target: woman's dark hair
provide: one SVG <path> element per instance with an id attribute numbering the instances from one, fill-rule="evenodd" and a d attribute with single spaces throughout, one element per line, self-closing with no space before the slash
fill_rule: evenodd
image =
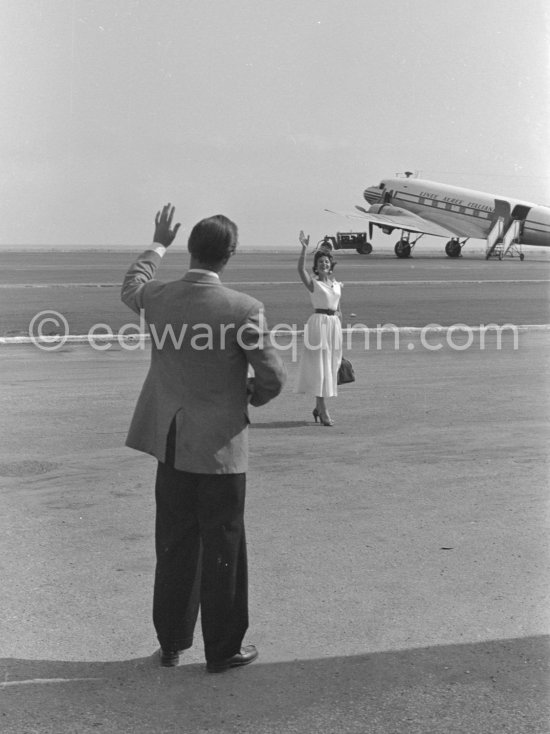
<path id="1" fill-rule="evenodd" d="M 314 254 L 313 266 L 312 267 L 313 272 L 317 275 L 318 271 L 317 265 L 318 261 L 321 257 L 325 257 L 329 259 L 331 265 L 330 272 L 333 272 L 336 262 L 333 257 L 331 253 L 321 250 L 317 250 Z"/>
<path id="2" fill-rule="evenodd" d="M 237 246 L 238 232 L 236 224 L 223 215 L 215 215 L 200 221 L 193 227 L 188 240 L 188 250 L 199 262 L 210 265 L 216 264 L 228 259 L 234 252 Z"/>

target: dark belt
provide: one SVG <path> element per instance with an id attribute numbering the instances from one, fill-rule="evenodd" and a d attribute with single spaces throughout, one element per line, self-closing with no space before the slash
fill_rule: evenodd
<path id="1" fill-rule="evenodd" d="M 320 313 L 332 316 L 336 315 L 336 311 L 335 310 L 325 309 L 315 309 L 315 313 Z"/>

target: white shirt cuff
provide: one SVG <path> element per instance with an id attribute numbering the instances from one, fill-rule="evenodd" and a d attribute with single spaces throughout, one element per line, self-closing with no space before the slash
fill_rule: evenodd
<path id="1" fill-rule="evenodd" d="M 164 245 L 154 242 L 152 247 L 150 248 L 155 252 L 161 257 L 164 255 L 167 249 Z"/>

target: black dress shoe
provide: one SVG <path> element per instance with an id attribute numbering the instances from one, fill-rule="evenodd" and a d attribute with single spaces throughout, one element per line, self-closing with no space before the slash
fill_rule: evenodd
<path id="1" fill-rule="evenodd" d="M 252 663 L 258 656 L 258 651 L 254 645 L 247 645 L 234 655 L 223 660 L 207 662 L 207 671 L 211 673 L 223 672 L 231 668 L 243 666 Z"/>
<path id="2" fill-rule="evenodd" d="M 174 667 L 178 665 L 179 661 L 180 653 L 184 651 L 165 650 L 161 648 L 159 652 L 160 658 L 160 662 L 161 666 L 166 667 Z"/>

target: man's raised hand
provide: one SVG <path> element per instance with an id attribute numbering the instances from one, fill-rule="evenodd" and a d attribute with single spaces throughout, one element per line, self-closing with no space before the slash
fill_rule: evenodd
<path id="1" fill-rule="evenodd" d="M 155 219 L 155 223 L 154 242 L 169 247 L 175 238 L 181 223 L 175 224 L 172 228 L 172 222 L 175 211 L 175 207 L 168 203 L 163 207 L 161 211 L 157 212 Z"/>

